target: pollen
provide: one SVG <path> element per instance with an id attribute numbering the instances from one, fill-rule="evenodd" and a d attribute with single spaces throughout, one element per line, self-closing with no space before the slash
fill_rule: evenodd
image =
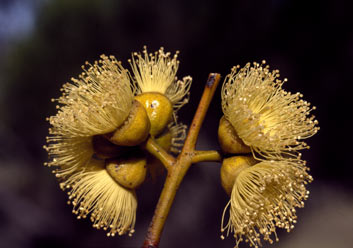
<path id="1" fill-rule="evenodd" d="M 306 189 L 306 184 L 312 181 L 312 177 L 307 173 L 308 169 L 300 163 L 296 164 L 288 161 L 264 161 L 241 171 L 235 181 L 231 194 L 231 198 L 224 210 L 222 218 L 221 231 L 227 234 L 232 233 L 236 240 L 236 248 L 243 239 L 252 247 L 257 247 L 262 246 L 261 239 L 271 243 L 278 240 L 276 228 L 281 228 L 290 231 L 294 228 L 294 224 L 297 222 L 296 209 L 304 207 L 304 202 L 308 197 L 309 193 Z M 229 219 L 227 224 L 225 224 L 226 215 L 229 211 Z"/>
<path id="2" fill-rule="evenodd" d="M 269 66 L 263 60 L 262 64 L 254 63 L 252 66 L 249 62 L 244 68 L 234 67 L 229 75 L 225 79 L 222 89 L 222 109 L 227 120 L 231 123 L 238 135 L 243 141 L 247 145 L 251 148 L 254 154 L 258 154 L 260 158 L 272 160 L 280 160 L 284 158 L 290 161 L 296 162 L 300 162 L 300 150 L 310 148 L 303 140 L 316 134 L 319 129 L 317 120 L 315 120 L 315 116 L 311 115 L 311 111 L 315 109 L 306 101 L 302 99 L 303 95 L 299 93 L 293 94 L 284 90 L 281 85 L 288 80 L 286 78 L 282 81 L 277 78 L 280 76 L 278 70 L 270 71 Z"/>
<path id="3" fill-rule="evenodd" d="M 177 52 L 172 56 L 170 52 L 165 52 L 163 47 L 154 53 L 148 53 L 145 46 L 142 53 L 133 53 L 132 59 L 129 60 L 134 77 L 131 78 L 134 82 L 137 89 L 137 94 L 148 92 L 157 92 L 166 96 L 172 103 L 175 111 L 179 109 L 188 102 L 189 96 L 189 92 L 191 85 L 192 79 L 189 75 L 180 80 L 176 76 L 179 65 L 178 52 Z"/>

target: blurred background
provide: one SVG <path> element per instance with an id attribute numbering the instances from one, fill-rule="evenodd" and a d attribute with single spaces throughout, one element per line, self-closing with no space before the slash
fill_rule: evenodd
<path id="1" fill-rule="evenodd" d="M 133 51 L 141 51 L 144 44 L 148 46 L 149 51 L 155 51 L 162 45 L 166 51 L 180 51 L 179 78 L 188 75 L 192 75 L 191 102 L 179 112 L 181 121 L 190 124 L 209 72 L 217 72 L 225 76 L 234 65 L 265 59 L 273 69 L 281 70 L 281 77 L 290 79 L 284 86 L 287 91 L 304 93 L 304 99 L 317 106 L 316 114 L 321 129 L 317 135 L 307 141 L 312 149 L 303 152 L 303 156 L 307 161 L 315 180 L 309 187 L 311 194 L 305 208 L 298 211 L 298 224 L 290 234 L 279 230 L 280 243 L 264 246 L 273 248 L 316 247 L 350 247 L 353 242 L 352 151 L 352 113 L 353 23 L 351 6 L 344 0 L 328 1 L 276 0 L 266 1 L 183 1 L 63 0 L 0 0 L 0 247 L 7 248 L 34 247 L 114 247 L 129 248 L 141 246 L 161 190 L 163 179 L 152 185 L 143 185 L 138 191 L 139 206 L 137 216 L 136 232 L 132 238 L 126 237 L 107 238 L 105 232 L 93 229 L 89 220 L 77 220 L 66 203 L 68 197 L 60 189 L 50 169 L 44 167 L 43 162 L 47 161 L 47 155 L 42 148 L 49 126 L 44 117 L 56 114 L 55 105 L 49 99 L 59 97 L 61 85 L 81 72 L 80 66 L 87 60 L 93 62 L 100 54 L 115 55 L 128 68 L 127 60 Z M 234 241 L 231 236 L 223 241 L 219 238 L 221 214 L 228 199 L 220 184 L 218 163 L 204 163 L 192 166 L 180 188 L 166 224 L 161 242 L 161 247 L 234 247 Z M 205 121 L 199 138 L 198 149 L 217 149 L 217 127 L 221 112 L 219 87 Z"/>

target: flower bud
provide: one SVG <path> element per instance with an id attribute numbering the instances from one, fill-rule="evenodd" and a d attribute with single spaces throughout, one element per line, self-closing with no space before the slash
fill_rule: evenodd
<path id="1" fill-rule="evenodd" d="M 167 97 L 160 93 L 156 92 L 148 92 L 135 96 L 135 99 L 143 105 L 147 112 L 151 125 L 150 134 L 153 136 L 157 136 L 166 128 L 167 124 L 171 121 L 173 112 L 173 106 L 171 102 Z"/>
<path id="2" fill-rule="evenodd" d="M 250 153 L 251 151 L 250 147 L 246 146 L 242 140 L 239 137 L 229 121 L 223 116 L 220 120 L 218 131 L 218 138 L 222 151 L 225 153 L 235 154 Z"/>
<path id="3" fill-rule="evenodd" d="M 126 158 L 122 158 L 111 160 L 106 160 L 106 169 L 111 177 L 118 183 L 123 186 L 130 189 L 135 189 L 144 182 L 146 174 L 146 158 L 139 156 L 140 157 Z"/>
<path id="4" fill-rule="evenodd" d="M 255 164 L 256 162 L 257 161 L 250 156 L 232 156 L 234 157 L 227 158 L 223 160 L 220 173 L 222 187 L 223 187 L 228 195 L 230 195 L 236 179 L 239 174 L 242 170 L 247 168 Z"/>
<path id="5" fill-rule="evenodd" d="M 125 122 L 119 127 L 118 127 L 116 131 L 109 135 L 107 135 L 110 139 L 110 141 L 117 145 L 124 146 L 135 146 L 145 141 L 147 137 L 151 127 L 150 122 L 145 109 L 140 102 L 134 101 L 129 115 Z"/>

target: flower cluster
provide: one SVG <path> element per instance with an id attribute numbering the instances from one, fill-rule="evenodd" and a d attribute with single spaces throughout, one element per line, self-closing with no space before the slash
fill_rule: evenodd
<path id="1" fill-rule="evenodd" d="M 57 107 L 58 111 L 55 116 L 51 116 L 48 120 L 51 125 L 45 148 L 49 155 L 50 160 L 44 165 L 57 167 L 53 171 L 60 182 L 60 187 L 68 193 L 69 199 L 68 203 L 73 205 L 73 212 L 80 218 L 90 217 L 94 228 L 108 230 L 108 236 L 122 235 L 126 233 L 130 235 L 134 232 L 137 204 L 135 189 L 144 179 L 146 174 L 146 159 L 143 155 L 134 160 L 129 159 L 140 153 L 138 145 L 146 140 L 149 134 L 157 139 L 164 134 L 163 142 L 168 144 L 168 151 L 177 152 L 185 136 L 186 126 L 177 122 L 176 111 L 188 101 L 189 90 L 191 83 L 191 77 L 186 77 L 181 81 L 176 78 L 178 66 L 177 54 L 172 57 L 161 48 L 158 52 L 149 55 L 144 47 L 143 54 L 135 53 L 130 61 L 133 74 L 129 73 L 113 56 L 108 57 L 104 55 L 97 61 L 92 64 L 86 62 L 82 74 L 63 85 L 61 97 L 52 100 L 59 103 Z M 157 109 L 160 103 L 170 104 L 171 108 L 165 121 L 159 121 L 165 117 L 165 110 Z M 134 132 L 136 127 L 141 127 L 141 135 L 137 138 Z"/>
<path id="2" fill-rule="evenodd" d="M 176 76 L 179 64 L 178 52 L 173 56 L 162 48 L 153 53 L 148 53 L 145 47 L 141 53 L 134 53 L 129 61 L 131 72 L 125 69 L 115 57 L 102 55 L 100 59 L 92 64 L 87 62 L 78 78 L 73 78 L 61 88 L 62 94 L 58 99 L 52 99 L 58 103 L 56 115 L 47 118 L 51 126 L 45 148 L 49 155 L 49 161 L 44 165 L 55 168 L 53 172 L 60 182 L 61 189 L 68 192 L 69 200 L 78 219 L 89 217 L 95 228 L 108 231 L 107 236 L 133 234 L 136 218 L 137 200 L 135 190 L 143 183 L 148 171 L 153 180 L 163 168 L 158 160 L 144 152 L 147 139 L 156 143 L 157 148 L 171 152 L 178 153 L 186 136 L 186 126 L 177 122 L 177 111 L 188 102 L 192 78 L 188 76 L 179 81 Z M 222 108 L 224 115 L 220 120 L 218 136 L 222 151 L 231 155 L 223 160 L 221 170 L 221 184 L 231 197 L 222 215 L 221 232 L 232 233 L 236 240 L 236 248 L 243 240 L 255 247 L 262 246 L 262 240 L 270 242 L 278 240 L 276 229 L 283 228 L 289 232 L 297 221 L 296 208 L 302 208 L 309 194 L 305 186 L 313 180 L 299 151 L 310 148 L 303 140 L 319 132 L 318 122 L 311 113 L 315 108 L 305 101 L 300 93 L 293 94 L 281 88 L 288 79 L 280 80 L 278 70 L 272 70 L 264 62 L 248 64 L 243 68 L 233 67 L 230 74 L 226 76 L 222 89 Z"/>
<path id="3" fill-rule="evenodd" d="M 232 189 L 230 194 L 231 198 L 224 211 L 222 219 L 222 232 L 226 231 L 228 236 L 231 231 L 236 239 L 236 248 L 243 239 L 254 247 L 261 246 L 261 238 L 272 243 L 273 239 L 278 240 L 275 228 L 283 228 L 290 232 L 297 220 L 295 208 L 300 208 L 304 206 L 303 200 L 307 199 L 309 193 L 304 186 L 312 180 L 299 151 L 310 147 L 302 140 L 313 136 L 319 130 L 318 123 L 310 113 L 316 107 L 310 107 L 310 103 L 303 100 L 300 93 L 292 94 L 281 87 L 288 79 L 279 80 L 279 70 L 270 71 L 269 66 L 264 63 L 248 63 L 244 68 L 234 67 L 229 75 L 225 79 L 222 89 L 222 107 L 225 120 L 221 121 L 220 130 L 225 130 L 238 139 L 233 142 L 228 141 L 226 137 L 219 136 L 220 142 L 224 151 L 233 151 L 226 145 L 241 142 L 243 146 L 247 146 L 257 162 L 241 167 L 234 165 L 233 179 L 230 186 L 223 186 Z M 229 221 L 225 224 L 225 216 L 229 209 Z"/>

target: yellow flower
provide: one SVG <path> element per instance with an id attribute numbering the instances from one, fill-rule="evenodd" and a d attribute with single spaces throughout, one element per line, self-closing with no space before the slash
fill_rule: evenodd
<path id="1" fill-rule="evenodd" d="M 90 213 L 90 219 L 93 223 L 93 228 L 108 230 L 107 236 L 115 236 L 115 234 L 122 235 L 129 231 L 129 236 L 133 235 L 136 217 L 137 201 L 134 189 L 130 190 L 122 186 L 112 179 L 111 175 L 106 171 L 104 160 L 96 160 L 92 158 L 85 168 L 72 175 L 59 186 L 64 190 L 68 190 L 69 198 L 68 204 L 73 204 L 73 213 L 78 214 L 77 219 L 86 218 Z"/>
<path id="2" fill-rule="evenodd" d="M 82 67 L 84 71 L 79 77 L 79 79 L 72 78 L 72 83 L 66 83 L 61 90 L 64 94 L 57 100 L 62 106 L 57 106 L 58 110 L 57 115 L 49 118 L 50 123 L 53 127 L 50 131 L 56 135 L 60 135 L 80 137 L 85 137 L 107 133 L 113 131 L 124 122 L 130 111 L 132 105 L 133 93 L 127 71 L 121 65 L 113 56 L 109 57 L 102 55 L 100 60 L 92 65 L 86 62 L 89 68 Z"/>
<path id="3" fill-rule="evenodd" d="M 300 208 L 304 207 L 304 202 L 308 197 L 309 191 L 306 190 L 305 185 L 312 181 L 312 177 L 307 173 L 307 168 L 301 163 L 298 164 L 286 161 L 263 161 L 254 165 L 243 166 L 237 168 L 236 175 L 231 193 L 231 198 L 224 210 L 222 218 L 221 231 L 226 231 L 227 235 L 232 232 L 236 240 L 236 248 L 243 239 L 254 247 L 262 246 L 261 238 L 268 242 L 272 243 L 274 238 L 278 242 L 276 231 L 276 227 L 285 229 L 289 232 L 293 228 L 297 218 L 295 208 Z M 225 214 L 229 211 L 229 221 L 225 225 Z"/>
<path id="4" fill-rule="evenodd" d="M 92 141 L 94 136 L 111 132 L 121 125 L 129 115 L 134 97 L 127 72 L 113 56 L 109 58 L 103 55 L 100 60 L 92 65 L 88 64 L 89 68 L 85 69 L 78 79 L 72 78 L 72 83 L 67 83 L 62 87 L 63 94 L 57 101 L 62 105 L 58 107 L 58 113 L 48 119 L 52 126 L 49 130 L 50 135 L 47 139 L 48 145 L 44 147 L 48 152 L 51 159 L 46 165 L 59 167 L 54 172 L 61 182 L 61 188 L 68 191 L 70 201 L 74 207 L 73 211 L 80 218 L 84 218 L 89 215 L 96 228 L 110 229 L 108 235 L 123 234 L 127 232 L 133 233 L 135 221 L 137 203 L 134 190 L 125 188 L 115 182 L 104 167 L 104 162 L 93 159 L 94 152 Z"/>
<path id="5" fill-rule="evenodd" d="M 189 92 L 191 86 L 192 78 L 189 76 L 184 77 L 183 80 L 177 80 L 176 74 L 179 66 L 178 51 L 172 58 L 169 52 L 165 53 L 163 47 L 160 48 L 158 52 L 148 54 L 146 46 L 144 47 L 143 54 L 137 53 L 133 54 L 132 60 L 129 60 L 133 73 L 134 77 L 132 77 L 137 89 L 137 94 L 149 92 L 156 92 L 166 96 L 172 104 L 175 110 L 179 109 L 188 102 Z"/>
<path id="6" fill-rule="evenodd" d="M 88 70 L 83 67 L 84 71 L 79 77 L 79 79 L 72 78 L 72 83 L 66 83 L 61 90 L 64 94 L 57 100 L 62 106 L 57 105 L 58 112 L 55 116 L 51 116 L 48 120 L 52 126 L 49 130 L 50 136 L 46 138 L 49 145 L 45 147 L 53 160 L 45 164 L 51 166 L 59 166 L 64 168 L 58 176 L 62 176 L 70 173 L 77 168 L 88 163 L 94 152 L 91 144 L 93 135 L 105 134 L 113 131 L 125 121 L 131 109 L 133 98 L 133 92 L 130 86 L 129 78 L 127 73 L 113 56 L 109 57 L 102 55 L 98 65 L 97 61 L 92 65 L 86 62 L 89 66 Z"/>
<path id="7" fill-rule="evenodd" d="M 150 133 L 152 137 L 156 137 L 160 135 L 168 124 L 174 120 L 176 123 L 176 113 L 182 106 L 188 102 L 189 96 L 189 90 L 191 85 L 192 79 L 190 76 L 184 77 L 183 80 L 178 80 L 176 76 L 179 64 L 178 59 L 177 61 L 178 51 L 172 58 L 169 52 L 165 53 L 163 48 L 160 48 L 157 52 L 148 54 L 146 46 L 142 53 L 133 53 L 132 59 L 129 61 L 134 75 L 131 78 L 137 90 L 137 96 L 134 98 L 141 103 L 146 109 L 151 125 Z"/>
<path id="8" fill-rule="evenodd" d="M 310 107 L 310 103 L 301 99 L 302 95 L 300 93 L 292 94 L 282 89 L 283 84 L 287 79 L 283 81 L 279 80 L 279 70 L 270 71 L 268 66 L 261 65 L 254 62 L 252 67 L 249 62 L 244 68 L 238 70 L 239 67 L 234 67 L 231 72 L 226 78 L 222 88 L 222 106 L 223 112 L 226 118 L 231 124 L 237 134 L 247 146 L 251 148 L 254 155 L 259 154 L 259 158 L 279 160 L 285 158 L 292 161 L 300 162 L 300 150 L 309 147 L 301 140 L 311 137 L 319 130 L 318 123 L 310 113 L 316 107 Z"/>

